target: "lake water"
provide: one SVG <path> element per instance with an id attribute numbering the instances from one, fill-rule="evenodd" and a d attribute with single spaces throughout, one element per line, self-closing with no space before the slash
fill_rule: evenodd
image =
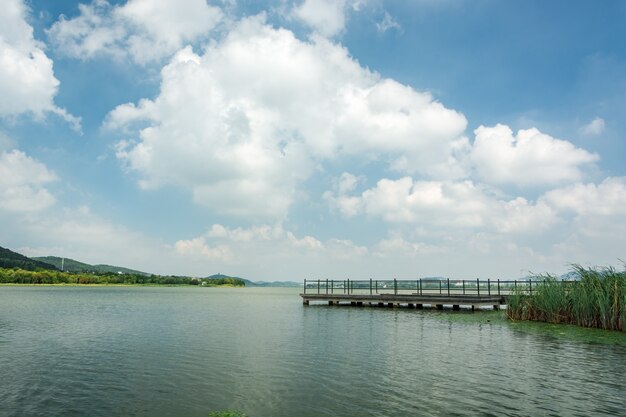
<path id="1" fill-rule="evenodd" d="M 580 342 L 554 337 L 547 332 L 527 332 L 502 322 L 473 323 L 454 319 L 459 313 L 401 309 L 303 306 L 297 289 L 230 289 L 150 287 L 0 287 L 0 416 L 96 416 L 205 417 L 214 410 L 237 409 L 253 417 L 360 416 L 626 416 L 626 346 Z"/>

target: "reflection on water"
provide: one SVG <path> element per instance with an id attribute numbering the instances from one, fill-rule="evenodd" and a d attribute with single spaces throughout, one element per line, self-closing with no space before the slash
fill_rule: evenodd
<path id="1" fill-rule="evenodd" d="M 444 319 L 430 311 L 316 306 L 303 307 L 295 289 L 233 289 L 129 287 L 0 287 L 0 390 L 1 416 L 206 416 L 211 409 L 240 409 L 252 417 L 339 416 L 481 415 L 508 416 L 549 415 L 595 416 L 623 414 L 626 366 L 626 347 L 562 340 L 541 334 L 521 331 L 506 323 L 467 323 Z"/>

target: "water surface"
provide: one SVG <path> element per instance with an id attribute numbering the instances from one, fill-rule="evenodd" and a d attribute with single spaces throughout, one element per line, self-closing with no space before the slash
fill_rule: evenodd
<path id="1" fill-rule="evenodd" d="M 528 332 L 502 322 L 471 322 L 446 319 L 446 313 L 403 309 L 302 306 L 297 289 L 237 289 L 150 287 L 0 287 L 0 416 L 97 416 L 206 417 L 211 410 L 238 409 L 253 417 L 344 416 L 551 416 L 587 416 L 626 415 L 626 346 L 579 342 L 554 337 L 548 332 Z"/>

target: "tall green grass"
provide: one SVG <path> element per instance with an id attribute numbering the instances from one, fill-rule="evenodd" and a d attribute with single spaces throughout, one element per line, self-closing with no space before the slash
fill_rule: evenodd
<path id="1" fill-rule="evenodd" d="M 532 278 L 543 281 L 533 289 L 532 295 L 528 293 L 527 289 L 517 291 L 508 298 L 507 316 L 513 320 L 529 320 L 573 324 L 581 326 L 624 331 L 626 319 L 626 271 L 617 272 L 614 268 L 604 268 L 600 269 L 586 268 L 576 265 L 573 270 L 579 278 L 575 281 L 559 281 L 551 275 L 540 275 Z"/>

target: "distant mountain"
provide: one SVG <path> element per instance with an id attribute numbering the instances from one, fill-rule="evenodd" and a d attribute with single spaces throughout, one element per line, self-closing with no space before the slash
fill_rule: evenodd
<path id="1" fill-rule="evenodd" d="M 144 272 L 122 267 L 103 264 L 93 265 L 84 263 L 68 258 L 64 258 L 53 256 L 47 256 L 45 257 L 35 257 L 31 259 L 53 265 L 57 269 L 74 273 L 83 273 L 87 272 L 91 273 L 102 274 L 112 273 L 116 274 L 120 273 L 125 274 L 135 274 L 148 276 L 151 274 Z"/>
<path id="2" fill-rule="evenodd" d="M 250 282 L 250 286 L 263 287 L 274 287 L 295 288 L 300 287 L 303 285 L 301 284 L 296 282 L 290 281 L 274 281 L 270 282 L 260 281 L 255 282 L 249 281 Z M 246 284 L 248 287 L 248 280 L 246 280 Z"/>
<path id="3" fill-rule="evenodd" d="M 259 281 L 257 282 L 242 278 L 238 277 L 232 277 L 227 275 L 221 274 L 215 274 L 206 278 L 209 279 L 216 279 L 233 278 L 241 280 L 245 282 L 246 287 L 287 287 L 294 288 L 302 285 L 296 282 L 286 281 L 279 281 L 269 282 Z"/>
<path id="4" fill-rule="evenodd" d="M 17 268 L 34 271 L 43 270 L 57 270 L 57 268 L 52 264 L 37 260 L 32 259 L 8 249 L 0 247 L 0 267 L 5 268 Z"/>
<path id="5" fill-rule="evenodd" d="M 580 274 L 576 271 L 570 271 L 566 273 L 559 276 L 558 279 L 564 281 L 575 281 L 580 280 Z"/>

